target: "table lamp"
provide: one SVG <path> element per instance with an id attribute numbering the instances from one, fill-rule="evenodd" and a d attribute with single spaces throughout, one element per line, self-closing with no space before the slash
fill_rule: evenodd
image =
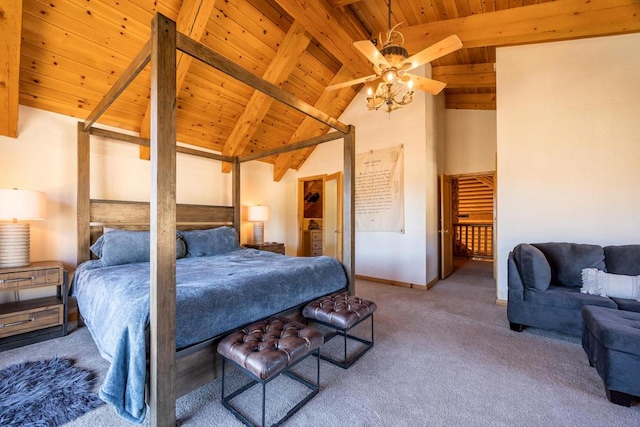
<path id="1" fill-rule="evenodd" d="M 247 217 L 248 221 L 253 222 L 253 244 L 264 244 L 264 221 L 269 220 L 269 208 L 265 206 L 249 206 L 247 210 Z"/>
<path id="2" fill-rule="evenodd" d="M 23 221 L 40 220 L 46 219 L 46 196 L 43 192 L 13 189 L 0 189 L 0 268 L 19 267 L 30 265 L 30 224 Z"/>

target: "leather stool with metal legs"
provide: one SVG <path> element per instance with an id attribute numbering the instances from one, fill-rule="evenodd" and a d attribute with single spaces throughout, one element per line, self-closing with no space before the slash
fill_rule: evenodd
<path id="1" fill-rule="evenodd" d="M 290 417 L 319 392 L 319 357 L 317 363 L 317 375 L 315 384 L 288 369 L 297 364 L 312 354 L 319 355 L 319 349 L 324 341 L 322 333 L 317 330 L 302 323 L 294 321 L 285 317 L 273 317 L 252 324 L 225 337 L 218 345 L 218 353 L 223 356 L 222 379 L 222 404 L 247 426 L 256 425 L 234 405 L 231 401 L 257 384 L 262 384 L 261 417 L 262 421 L 260 425 L 264 426 L 266 417 L 266 384 L 277 377 L 282 373 L 308 387 L 311 391 L 281 418 L 272 425 L 279 425 Z M 225 366 L 229 362 L 252 380 L 229 395 L 225 395 Z"/>
<path id="2" fill-rule="evenodd" d="M 358 297 L 341 294 L 321 298 L 306 305 L 303 310 L 303 315 L 306 319 L 332 328 L 335 332 L 325 335 L 325 342 L 339 335 L 344 337 L 344 357 L 340 359 L 320 353 L 320 358 L 343 368 L 348 368 L 364 354 L 374 346 L 374 332 L 373 313 L 377 308 L 375 303 Z M 349 334 L 350 330 L 369 318 L 371 322 L 371 340 Z M 347 342 L 348 338 L 361 343 L 365 346 L 349 357 L 347 350 Z"/>

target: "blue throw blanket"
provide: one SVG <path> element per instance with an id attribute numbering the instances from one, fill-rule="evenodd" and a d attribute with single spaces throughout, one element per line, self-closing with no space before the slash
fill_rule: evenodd
<path id="1" fill-rule="evenodd" d="M 200 342 L 322 296 L 346 288 L 347 282 L 342 263 L 330 257 L 301 258 L 284 256 L 257 250 L 243 249 L 220 255 L 204 257 L 183 258 L 176 261 L 176 343 L 178 349 Z M 77 299 L 80 312 L 101 354 L 111 365 L 100 390 L 100 397 L 115 407 L 118 414 L 129 421 L 141 423 L 146 416 L 145 391 L 149 321 L 149 262 L 103 267 L 101 261 L 88 261 L 79 266 L 74 277 L 73 292 Z"/>

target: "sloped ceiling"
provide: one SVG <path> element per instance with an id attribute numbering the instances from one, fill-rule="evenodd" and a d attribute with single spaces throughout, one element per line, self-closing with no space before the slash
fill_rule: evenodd
<path id="1" fill-rule="evenodd" d="M 157 11 L 176 21 L 178 30 L 214 49 L 246 69 L 334 117 L 339 117 L 355 96 L 360 86 L 325 92 L 328 85 L 371 74 L 371 66 L 352 45 L 356 40 L 375 39 L 387 29 L 388 6 L 386 0 L 157 0 L 6 0 L 0 8 L 0 37 L 7 42 L 0 46 L 0 135 L 17 136 L 18 103 L 83 119 L 99 102 L 150 36 L 150 21 Z M 640 2 L 636 0 L 430 0 L 396 0 L 392 2 L 392 25 L 399 23 L 409 53 L 416 52 L 452 34 L 458 35 L 466 48 L 432 62 L 434 78 L 449 83 L 445 91 L 447 108 L 496 109 L 495 46 L 500 46 L 626 33 L 640 31 Z M 255 153 L 326 133 L 327 127 L 180 53 L 178 57 L 177 140 L 232 156 Z M 98 122 L 148 135 L 150 71 L 146 69 L 105 113 Z M 274 164 L 274 179 L 279 180 L 289 168 L 298 169 L 311 152 L 311 148 L 265 159 Z"/>

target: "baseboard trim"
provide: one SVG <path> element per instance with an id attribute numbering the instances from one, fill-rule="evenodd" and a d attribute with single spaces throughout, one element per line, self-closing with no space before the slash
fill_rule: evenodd
<path id="1" fill-rule="evenodd" d="M 435 283 L 439 279 L 435 279 L 426 286 L 422 285 L 405 282 L 379 278 L 375 277 L 360 275 L 355 275 L 355 278 L 372 282 L 380 283 L 388 285 L 396 286 L 414 289 L 423 290 L 427 290 L 431 288 Z"/>
<path id="2" fill-rule="evenodd" d="M 507 307 L 507 300 L 500 299 L 496 299 L 496 305 L 500 306 Z"/>
<path id="3" fill-rule="evenodd" d="M 429 290 L 439 282 L 439 277 L 437 277 L 435 278 L 427 284 L 426 288 Z"/>

